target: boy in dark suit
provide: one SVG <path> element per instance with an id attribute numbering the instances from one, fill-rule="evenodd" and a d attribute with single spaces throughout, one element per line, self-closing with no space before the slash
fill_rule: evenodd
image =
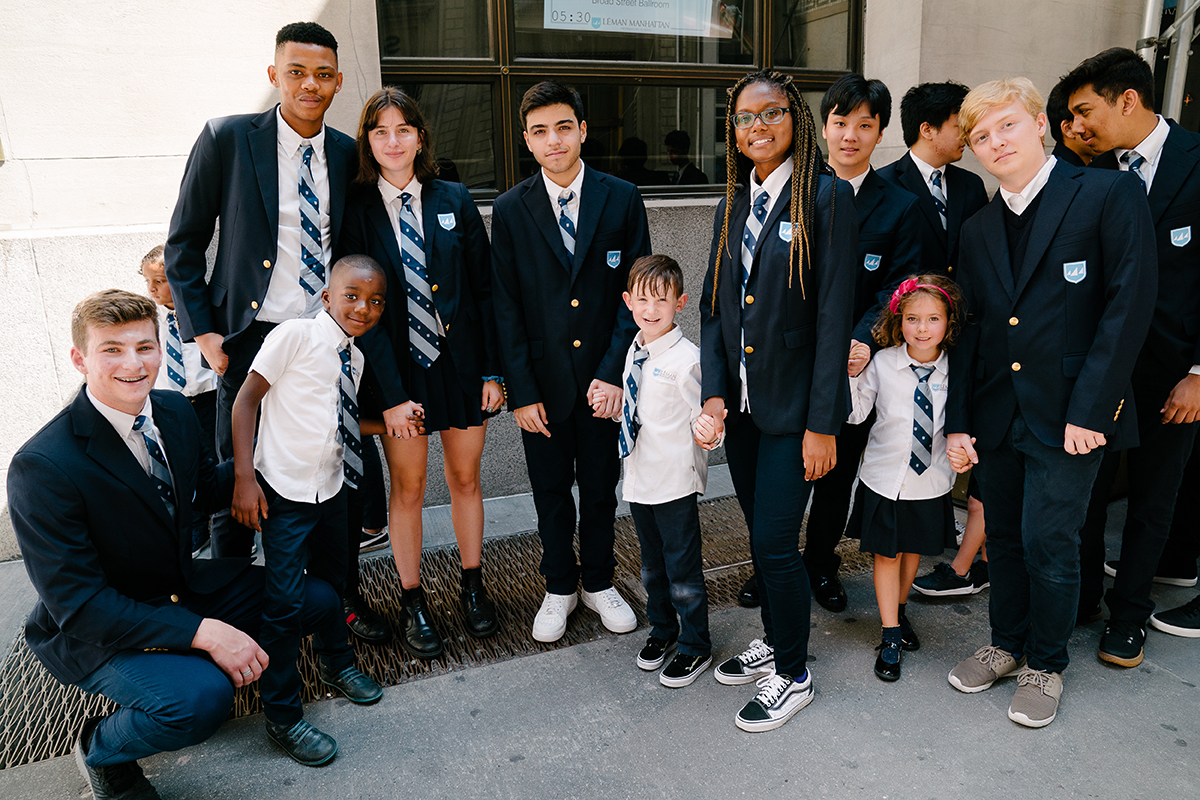
<path id="1" fill-rule="evenodd" d="M 953 165 L 962 158 L 964 146 L 959 134 L 958 112 L 968 88 L 955 82 L 921 84 L 908 90 L 901 102 L 901 118 L 903 138 L 910 151 L 895 162 L 880 169 L 877 174 L 885 180 L 897 184 L 918 197 L 918 207 L 921 213 L 921 272 L 955 276 L 954 270 L 959 260 L 960 231 L 962 224 L 988 202 L 982 180 L 977 175 Z"/>
<path id="2" fill-rule="evenodd" d="M 354 173 L 354 139 L 323 125 L 324 115 L 343 82 L 337 67 L 337 40 L 317 23 L 294 23 L 283 27 L 276 36 L 275 63 L 268 67 L 268 78 L 279 90 L 280 104 L 266 112 L 209 120 L 191 151 L 170 225 L 164 261 L 178 309 L 180 336 L 198 343 L 208 364 L 222 377 L 218 386 L 216 423 L 218 456 L 232 458 L 230 421 L 233 401 L 266 334 L 280 321 L 316 315 L 340 224 L 345 191 Z M 213 549 L 217 556 L 250 554 L 254 534 L 222 515 L 214 524 Z M 221 223 L 213 274 L 207 281 L 206 253 L 218 219 Z"/>
<path id="3" fill-rule="evenodd" d="M 636 186 L 586 167 L 579 156 L 587 131 L 579 92 L 552 82 L 540 82 L 527 91 L 520 106 L 525 142 L 542 169 L 496 199 L 493 209 L 492 245 L 493 297 L 509 401 L 521 430 L 543 547 L 541 566 L 548 590 L 533 625 L 533 639 L 550 643 L 562 637 L 582 578 L 583 603 L 598 612 L 607 629 L 625 633 L 636 628 L 636 616 L 612 585 L 615 490 L 619 475 L 618 426 L 611 421 L 622 409 L 621 377 L 626 352 L 637 329 L 621 298 L 632 261 L 651 252 L 645 209 Z M 573 546 L 576 517 L 571 488 L 577 477 L 580 494 L 580 563 L 576 562 Z"/>
<path id="4" fill-rule="evenodd" d="M 965 98 L 960 115 L 966 142 L 1002 186 L 996 198 L 963 226 L 960 281 L 970 319 L 951 361 L 946 430 L 950 462 L 959 473 L 974 465 L 988 520 L 991 643 L 957 665 L 947 677 L 954 687 L 969 694 L 982 691 L 1014 672 L 1019 684 L 1007 715 L 1027 728 L 1049 725 L 1057 713 L 1079 591 L 1078 534 L 1105 444 L 1137 436 L 1130 415 L 1121 413 L 1130 392 L 1130 374 L 1152 312 L 1155 283 L 1152 229 L 1136 183 L 1126 176 L 1075 167 L 1045 156 L 1043 139 L 1047 126 L 1040 95 L 1027 78 L 1011 78 L 978 86 Z"/>
<path id="5" fill-rule="evenodd" d="M 1101 660 L 1129 668 L 1142 662 L 1146 620 L 1155 607 L 1149 596 L 1172 520 L 1176 496 L 1195 439 L 1200 408 L 1200 216 L 1200 137 L 1153 112 L 1154 77 L 1148 65 L 1131 50 L 1114 47 L 1084 61 L 1062 81 L 1074 119 L 1074 130 L 1095 150 L 1106 153 L 1093 164 L 1132 172 L 1148 201 L 1157 252 L 1158 291 L 1153 320 L 1133 372 L 1139 445 L 1129 451 L 1129 507 L 1114 584 L 1105 597 L 1111 615 L 1098 646 Z M 1099 603 L 1106 498 L 1117 468 L 1116 455 L 1110 453 L 1101 469 L 1084 533 L 1086 609 Z"/>
<path id="6" fill-rule="evenodd" d="M 1046 111 L 1050 133 L 1055 142 L 1052 155 L 1065 163 L 1080 167 L 1088 166 L 1097 155 L 1073 129 L 1073 115 L 1067 105 L 1068 98 L 1063 91 L 1064 84 L 1061 80 L 1051 91 L 1047 98 Z"/>

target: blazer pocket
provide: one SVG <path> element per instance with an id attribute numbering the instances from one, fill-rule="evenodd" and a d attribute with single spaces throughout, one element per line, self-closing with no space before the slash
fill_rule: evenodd
<path id="1" fill-rule="evenodd" d="M 806 325 L 798 328 L 784 331 L 783 336 L 785 346 L 790 349 L 796 349 L 807 346 L 812 345 L 814 341 L 815 325 Z"/>
<path id="2" fill-rule="evenodd" d="M 223 306 L 222 305 L 227 293 L 226 287 L 220 284 L 213 283 L 210 287 L 211 298 L 212 306 L 217 307 Z"/>
<path id="3" fill-rule="evenodd" d="M 1054 239 L 1052 244 L 1055 249 L 1081 242 L 1098 240 L 1098 231 L 1094 227 L 1082 230 L 1077 230 L 1065 232 L 1060 232 Z"/>
<path id="4" fill-rule="evenodd" d="M 529 350 L 531 358 L 535 360 L 539 360 L 543 358 L 544 352 L 543 340 L 540 339 L 536 340 L 530 340 L 529 345 Z"/>
<path id="5" fill-rule="evenodd" d="M 1062 359 L 1062 367 L 1064 376 L 1068 378 L 1077 378 L 1081 371 L 1087 356 L 1086 353 L 1064 355 Z"/>

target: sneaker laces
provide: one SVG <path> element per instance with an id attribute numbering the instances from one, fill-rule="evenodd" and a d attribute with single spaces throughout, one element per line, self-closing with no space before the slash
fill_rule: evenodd
<path id="1" fill-rule="evenodd" d="M 737 660 L 744 665 L 748 665 L 753 662 L 769 657 L 773 657 L 773 648 L 769 645 L 759 639 L 754 639 L 746 650 L 736 656 Z"/>
<path id="2" fill-rule="evenodd" d="M 1011 654 L 995 646 L 988 645 L 980 648 L 973 656 L 986 667 L 995 672 L 997 666 L 1007 660 L 1012 658 Z"/>
<path id="3" fill-rule="evenodd" d="M 568 596 L 564 596 L 548 593 L 544 599 L 539 613 L 554 614 L 566 617 L 566 609 L 568 602 Z"/>
<path id="4" fill-rule="evenodd" d="M 1047 671 L 1027 668 L 1016 674 L 1018 686 L 1035 685 L 1044 691 L 1048 687 L 1051 677 L 1051 673 Z"/>
<path id="5" fill-rule="evenodd" d="M 593 596 L 598 603 L 602 603 L 610 609 L 618 609 L 625 605 L 625 602 L 614 586 L 593 594 Z"/>
<path id="6" fill-rule="evenodd" d="M 761 689 L 754 699 L 760 703 L 764 708 L 769 708 L 775 704 L 783 693 L 793 683 L 791 679 L 773 671 L 768 675 L 760 679 L 755 683 Z"/>

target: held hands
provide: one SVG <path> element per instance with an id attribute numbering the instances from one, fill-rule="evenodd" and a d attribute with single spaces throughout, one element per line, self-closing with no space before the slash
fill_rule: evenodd
<path id="1" fill-rule="evenodd" d="M 252 476 L 245 478 L 239 476 L 235 478 L 235 482 L 231 512 L 235 520 L 240 524 L 261 532 L 260 520 L 268 517 L 268 505 L 264 494 L 256 479 Z"/>
<path id="2" fill-rule="evenodd" d="M 1200 418 L 1200 376 L 1193 374 L 1189 374 L 1172 389 L 1161 412 L 1163 414 L 1162 423 L 1180 424 L 1193 422 Z"/>
<path id="3" fill-rule="evenodd" d="M 223 348 L 223 335 L 213 332 L 195 336 L 195 341 L 199 346 L 204 357 L 211 369 L 219 375 L 223 375 L 228 368 L 228 357 Z"/>
<path id="4" fill-rule="evenodd" d="M 957 473 L 964 473 L 974 465 L 978 463 L 978 456 L 973 446 L 976 439 L 966 434 L 948 434 L 947 439 L 947 454 L 952 469 Z"/>
<path id="5" fill-rule="evenodd" d="M 832 435 L 820 434 L 806 429 L 802 444 L 802 454 L 805 467 L 805 479 L 812 482 L 822 477 L 836 466 L 836 437 Z"/>
<path id="6" fill-rule="evenodd" d="M 423 407 L 419 404 L 412 400 L 384 411 L 383 415 L 388 435 L 396 438 L 407 439 L 414 438 L 424 433 L 423 415 Z"/>
<path id="7" fill-rule="evenodd" d="M 871 358 L 871 354 L 870 347 L 866 344 L 852 339 L 849 353 L 848 370 L 849 377 L 857 377 L 867 366 Z"/>
<path id="8" fill-rule="evenodd" d="M 594 379 L 589 386 L 587 396 L 590 404 L 594 411 L 593 417 L 615 419 L 621 413 L 623 398 L 623 393 L 620 387 L 602 381 L 598 379 Z"/>
<path id="9" fill-rule="evenodd" d="M 494 412 L 499 410 L 503 403 L 503 391 L 498 382 L 494 381 L 485 381 L 482 390 L 481 411 Z"/>
<path id="10" fill-rule="evenodd" d="M 1064 450 L 1069 454 L 1076 455 L 1082 455 L 1104 446 L 1107 438 L 1102 434 L 1067 423 L 1065 430 Z"/>
<path id="11" fill-rule="evenodd" d="M 715 396 L 709 398 L 703 405 L 701 416 L 697 418 L 694 429 L 694 442 L 703 449 L 711 450 L 716 447 L 724 431 L 724 422 L 727 412 L 723 398 Z M 711 430 L 706 426 L 711 426 Z"/>
<path id="12" fill-rule="evenodd" d="M 258 680 L 269 661 L 268 656 L 255 640 L 240 630 L 216 619 L 205 618 L 201 622 L 191 644 L 192 648 L 208 653 L 216 665 L 230 677 L 236 687 L 241 687 Z"/>
<path id="13" fill-rule="evenodd" d="M 522 430 L 532 433 L 541 433 L 550 439 L 551 435 L 546 426 L 548 420 L 543 403 L 539 402 L 515 409 L 513 413 L 518 425 Z"/>

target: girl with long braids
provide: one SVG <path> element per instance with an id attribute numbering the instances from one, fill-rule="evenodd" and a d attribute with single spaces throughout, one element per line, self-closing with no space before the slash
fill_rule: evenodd
<path id="1" fill-rule="evenodd" d="M 789 76 L 762 70 L 745 76 L 727 93 L 727 192 L 715 215 L 713 247 L 701 302 L 703 411 L 721 428 L 727 425 L 726 452 L 734 486 L 747 523 L 758 582 L 765 636 L 716 668 L 716 680 L 728 686 L 758 681 L 759 692 L 734 718 L 739 728 L 753 733 L 779 727 L 813 699 L 812 677 L 807 668 L 811 594 L 799 548 L 799 533 L 811 485 L 835 465 L 835 437 L 848 413 L 847 363 L 853 301 L 857 224 L 850 185 L 831 176 L 819 150 L 813 116 Z M 736 179 L 741 165 L 752 168 L 742 187 Z M 714 447 L 716 437 L 700 445 Z"/>

